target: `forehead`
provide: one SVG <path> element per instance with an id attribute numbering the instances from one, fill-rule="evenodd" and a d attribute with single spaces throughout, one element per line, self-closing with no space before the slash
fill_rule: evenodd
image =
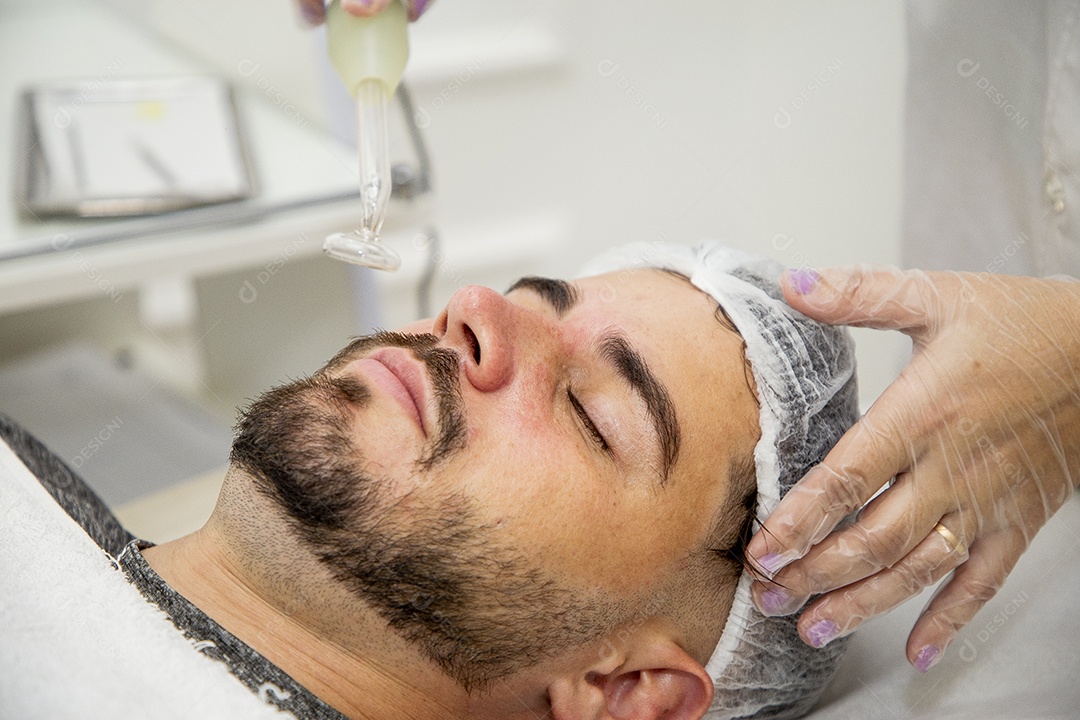
<path id="1" fill-rule="evenodd" d="M 675 272 L 654 268 L 633 268 L 585 278 L 573 281 L 572 285 L 580 290 L 581 303 L 596 311 L 606 310 L 615 318 L 632 321 L 636 317 L 649 317 L 652 321 L 651 326 L 661 331 L 685 327 L 685 322 L 697 323 L 713 317 L 718 307 L 713 298 L 693 285 L 688 278 Z"/>
<path id="2" fill-rule="evenodd" d="M 677 372 L 689 365 L 706 373 L 699 378 L 702 382 L 717 369 L 742 359 L 742 340 L 713 298 L 693 285 L 687 278 L 679 274 L 657 269 L 646 268 L 626 270 L 577 280 L 572 284 L 577 291 L 579 317 L 590 325 L 600 325 L 605 321 L 627 332 L 658 371 L 664 368 Z"/>

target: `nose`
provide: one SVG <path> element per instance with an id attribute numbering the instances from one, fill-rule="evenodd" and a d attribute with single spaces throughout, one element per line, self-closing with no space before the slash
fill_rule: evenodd
<path id="1" fill-rule="evenodd" d="M 433 332 L 444 344 L 458 352 L 463 359 L 465 376 L 474 387 L 483 392 L 492 392 L 506 385 L 513 376 L 515 368 L 515 353 L 514 340 L 517 309 L 500 294 L 490 289 L 479 286 L 468 286 L 455 293 L 435 321 Z"/>

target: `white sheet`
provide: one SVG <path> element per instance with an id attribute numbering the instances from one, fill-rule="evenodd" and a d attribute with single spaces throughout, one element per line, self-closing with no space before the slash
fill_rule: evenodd
<path id="1" fill-rule="evenodd" d="M 0 692 L 0 718 L 61 720 L 67 718 L 289 718 L 261 701 L 230 674 L 223 665 L 198 653 L 157 607 L 148 603 L 82 529 L 59 507 L 6 444 L 0 441 Z"/>
<path id="2" fill-rule="evenodd" d="M 907 663 L 904 654 L 906 639 L 917 616 L 931 596 L 927 592 L 887 616 L 869 622 L 853 639 L 837 675 L 818 708 L 808 717 L 814 720 L 881 718 L 912 720 L 947 720 L 955 718 L 994 720 L 1080 718 L 1080 496 L 1074 496 L 1036 537 L 998 595 L 973 620 L 934 668 L 922 676 Z"/>

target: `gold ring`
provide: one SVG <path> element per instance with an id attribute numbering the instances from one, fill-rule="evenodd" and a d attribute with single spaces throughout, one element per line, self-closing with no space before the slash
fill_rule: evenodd
<path id="1" fill-rule="evenodd" d="M 953 550 L 960 555 L 967 555 L 967 549 L 963 542 L 949 529 L 939 522 L 933 529 L 942 536 Z"/>

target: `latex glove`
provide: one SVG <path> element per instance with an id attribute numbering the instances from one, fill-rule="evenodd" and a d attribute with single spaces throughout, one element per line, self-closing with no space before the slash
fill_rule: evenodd
<path id="1" fill-rule="evenodd" d="M 1065 502 L 1080 477 L 1080 284 L 1072 279 L 1046 280 L 998 275 L 840 268 L 817 272 L 804 270 L 785 274 L 783 285 L 788 303 L 808 316 L 829 323 L 901 330 L 913 339 L 913 357 L 902 373 L 828 455 L 787 494 L 748 545 L 748 560 L 775 581 L 754 583 L 754 602 L 766 615 L 793 614 L 811 595 L 822 594 L 800 615 L 799 634 L 816 647 L 852 631 L 868 618 L 886 612 L 952 572 L 920 615 L 907 641 L 907 659 L 922 672 L 933 666 L 959 631 L 998 590 L 1034 535 Z M 859 512 L 856 521 L 833 531 L 844 517 L 863 505 L 895 476 L 895 482 Z"/>
<path id="2" fill-rule="evenodd" d="M 341 0 L 343 9 L 354 16 L 365 17 L 374 15 L 382 11 L 390 2 L 399 0 Z M 325 18 L 325 9 L 324 0 L 298 0 L 299 7 L 306 22 L 313 26 L 323 23 Z M 434 0 L 404 0 L 407 8 L 409 21 L 415 21 L 428 9 Z"/>

